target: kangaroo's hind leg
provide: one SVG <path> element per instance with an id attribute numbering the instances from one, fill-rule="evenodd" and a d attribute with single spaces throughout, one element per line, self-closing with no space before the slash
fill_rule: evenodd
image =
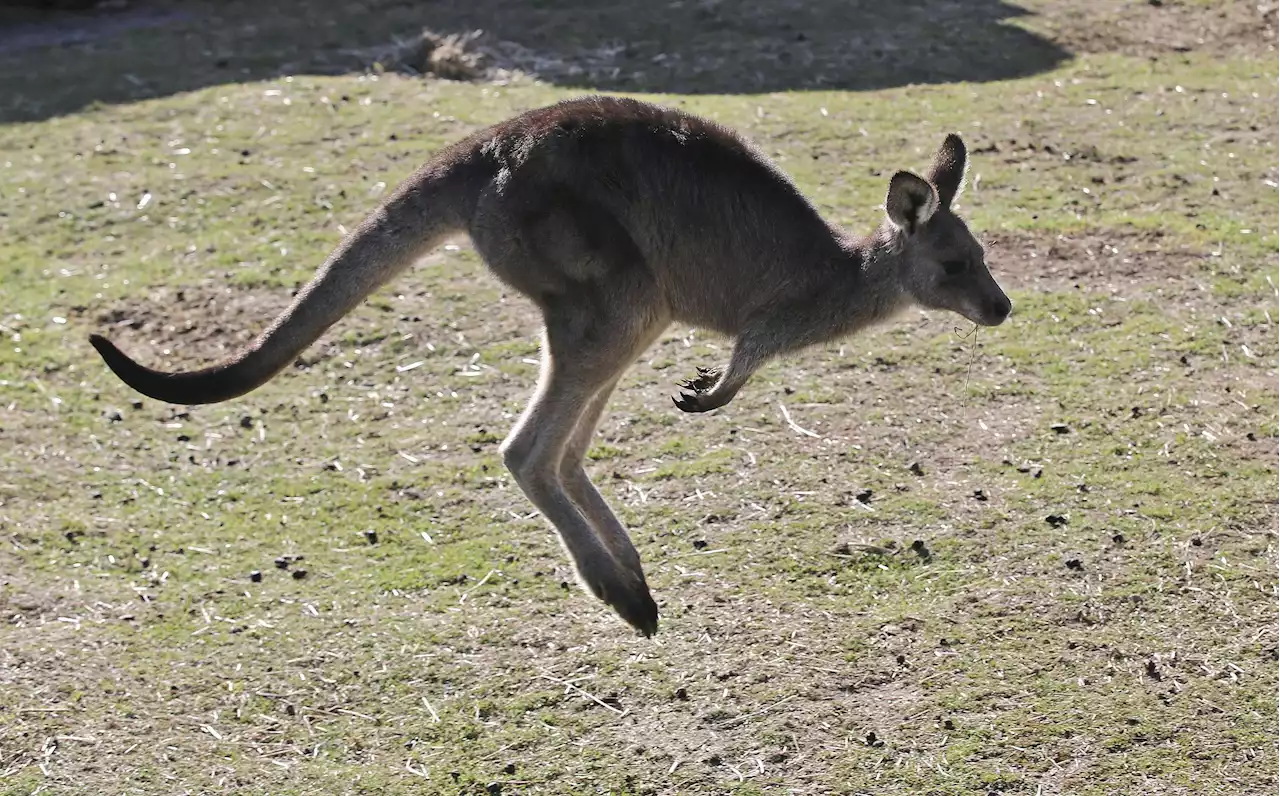
<path id="1" fill-rule="evenodd" d="M 600 420 L 618 381 L 616 377 L 596 394 L 581 417 L 561 459 L 560 472 L 570 496 L 617 558 L 637 570 L 641 570 L 641 562 L 625 528 L 588 476 L 584 467 L 585 457 Z M 659 326 L 647 337 L 637 339 L 635 348 L 625 363 L 629 364 L 651 345 L 661 331 Z"/>
<path id="2" fill-rule="evenodd" d="M 572 496 L 561 466 L 574 435 L 599 394 L 613 384 L 634 359 L 634 353 L 652 341 L 664 325 L 662 314 L 647 296 L 633 294 L 630 304 L 612 307 L 585 293 L 546 302 L 543 307 L 545 323 L 542 372 L 534 397 L 502 447 L 504 462 L 524 493 L 556 529 L 584 585 L 632 625 L 648 635 L 656 631 L 658 614 L 634 550 L 622 534 L 623 547 L 617 537 L 605 538 Z M 608 512 L 609 521 L 620 530 L 621 524 Z"/>

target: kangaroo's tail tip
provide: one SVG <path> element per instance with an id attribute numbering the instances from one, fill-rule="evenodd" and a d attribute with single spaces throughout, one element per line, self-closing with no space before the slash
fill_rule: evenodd
<path id="1" fill-rule="evenodd" d="M 105 337 L 96 333 L 91 333 L 88 337 L 90 343 L 106 361 L 110 359 L 112 353 L 123 356 L 119 349 Z"/>
<path id="2" fill-rule="evenodd" d="M 124 353 L 114 344 L 102 335 L 90 334 L 89 341 L 113 373 L 129 387 L 148 397 L 168 403 L 189 405 L 222 401 L 247 391 L 244 381 L 227 373 L 230 368 L 222 366 L 193 373 L 166 373 L 143 366 Z"/>
<path id="3" fill-rule="evenodd" d="M 105 337 L 98 334 L 90 334 L 89 341 L 112 371 L 130 386 L 137 389 L 136 383 L 142 374 L 147 373 L 148 369 L 139 364 L 121 351 L 118 347 Z"/>
<path id="4" fill-rule="evenodd" d="M 94 333 L 89 335 L 89 342 L 96 350 L 110 370 L 128 386 L 150 397 L 154 397 L 147 378 L 148 369 L 142 366 L 125 354 L 114 344 L 102 335 Z"/>
<path id="5" fill-rule="evenodd" d="M 89 342 L 94 347 L 110 369 L 122 378 L 121 368 L 135 363 L 109 340 L 100 334 L 93 333 L 89 335 Z"/>

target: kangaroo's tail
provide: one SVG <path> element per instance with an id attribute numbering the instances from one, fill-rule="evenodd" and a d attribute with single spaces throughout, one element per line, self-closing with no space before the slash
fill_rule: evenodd
<path id="1" fill-rule="evenodd" d="M 91 335 L 89 340 L 117 376 L 135 390 L 154 399 L 177 404 L 205 404 L 228 400 L 255 390 L 276 375 L 329 328 L 378 289 L 452 234 L 466 229 L 475 207 L 484 176 L 472 158 L 454 156 L 427 165 L 397 188 L 395 193 L 340 243 L 309 283 L 300 290 L 292 304 L 252 343 L 225 362 L 196 371 L 167 373 L 138 364 L 101 335 Z"/>

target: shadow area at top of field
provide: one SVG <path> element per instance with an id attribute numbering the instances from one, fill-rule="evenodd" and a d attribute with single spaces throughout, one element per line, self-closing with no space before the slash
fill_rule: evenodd
<path id="1" fill-rule="evenodd" d="M 693 94 L 730 94 L 804 90 L 872 90 L 911 84 L 995 81 L 1048 71 L 1070 56 L 1063 48 L 1008 23 L 1027 11 L 999 0 L 720 0 L 667 0 L 643 4 L 628 0 L 533 0 L 527 3 L 382 0 L 367 1 L 183 2 L 136 0 L 85 11 L 38 11 L 7 6 L 0 15 L 0 122 L 36 121 L 75 112 L 96 103 L 120 104 L 217 85 L 305 74 L 343 74 L 367 69 L 380 51 L 429 29 L 443 36 L 482 30 L 483 35 L 469 44 L 485 55 L 484 62 L 530 73 L 551 84 L 585 90 Z"/>

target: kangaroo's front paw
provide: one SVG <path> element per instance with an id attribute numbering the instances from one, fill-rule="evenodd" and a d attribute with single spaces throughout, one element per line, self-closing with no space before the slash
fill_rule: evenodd
<path id="1" fill-rule="evenodd" d="M 678 385 L 687 390 L 696 393 L 704 393 L 711 389 L 721 378 L 721 374 L 719 370 L 712 368 L 706 368 L 698 367 L 696 370 L 697 376 L 693 379 L 682 382 Z"/>
<path id="2" fill-rule="evenodd" d="M 683 388 L 679 396 L 672 399 L 675 405 L 683 411 L 692 413 L 705 412 L 714 407 L 704 406 L 701 399 L 720 379 L 721 375 L 719 371 L 715 369 L 699 367 L 695 378 L 680 383 L 679 386 Z"/>

